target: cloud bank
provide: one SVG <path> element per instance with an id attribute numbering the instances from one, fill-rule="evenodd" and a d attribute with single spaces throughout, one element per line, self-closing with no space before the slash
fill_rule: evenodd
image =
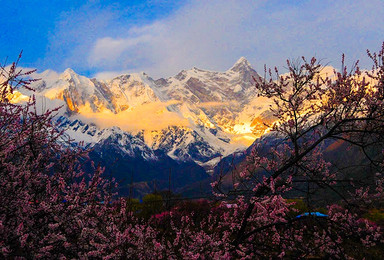
<path id="1" fill-rule="evenodd" d="M 118 8 L 106 8 L 102 10 L 96 10 L 86 6 L 70 16 L 77 17 L 72 23 L 69 16 L 64 16 L 51 42 L 52 47 L 60 43 L 64 49 L 73 45 L 64 63 L 68 67 L 73 67 L 81 73 L 85 72 L 100 76 L 115 75 L 121 72 L 133 72 L 144 71 L 156 78 L 174 75 L 182 69 L 187 69 L 195 66 L 212 70 L 227 70 L 240 56 L 245 56 L 255 67 L 257 71 L 263 71 L 263 65 L 284 67 L 286 58 L 309 57 L 315 56 L 338 68 L 340 64 L 341 53 L 345 53 L 349 63 L 361 58 L 361 67 L 367 67 L 369 63 L 365 53 L 366 49 L 377 50 L 384 39 L 384 9 L 380 0 L 298 1 L 260 1 L 211 0 L 213 1 L 190 1 L 165 17 L 142 24 L 134 23 L 124 24 L 124 17 Z"/>
<path id="2" fill-rule="evenodd" d="M 75 116 L 83 121 L 88 122 L 95 123 L 98 127 L 105 128 L 116 126 L 120 127 L 122 130 L 134 133 L 143 130 L 161 130 L 170 126 L 189 126 L 189 121 L 176 113 L 168 111 L 167 106 L 174 104 L 176 102 L 171 101 L 169 102 L 155 102 L 141 105 L 125 111 L 115 114 L 108 109 L 98 112 L 93 112 L 89 104 L 79 107 L 80 114 Z"/>

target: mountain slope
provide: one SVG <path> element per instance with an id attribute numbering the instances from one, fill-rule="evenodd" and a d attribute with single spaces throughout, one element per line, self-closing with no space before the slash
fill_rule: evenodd
<path id="1" fill-rule="evenodd" d="M 269 105 L 269 101 L 258 97 L 254 85 L 257 74 L 245 58 L 240 58 L 231 68 L 223 72 L 208 71 L 196 68 L 185 70 L 170 78 L 154 80 L 145 73 L 122 75 L 109 80 L 90 79 L 77 74 L 71 69 L 65 70 L 61 75 L 48 71 L 41 74 L 42 80 L 35 83 L 36 95 L 44 99 L 44 103 L 64 102 L 64 111 L 59 115 L 58 126 L 65 129 L 67 134 L 78 143 L 83 142 L 84 147 L 93 149 L 92 155 L 95 160 L 109 164 L 115 163 L 113 158 L 119 158 L 119 172 L 125 172 L 121 169 L 129 164 L 142 165 L 136 171 L 135 181 L 148 181 L 155 177 L 164 178 L 169 169 L 162 169 L 156 175 L 148 166 L 160 168 L 161 161 L 172 168 L 180 168 L 184 164 L 188 164 L 198 172 L 205 171 L 211 174 L 215 166 L 221 158 L 246 149 L 253 141 L 265 131 L 263 123 L 271 120 L 271 116 L 265 112 Z M 198 173 L 197 176 L 191 178 L 183 176 L 184 180 L 195 181 L 207 177 Z M 180 180 L 181 187 L 186 183 Z"/>

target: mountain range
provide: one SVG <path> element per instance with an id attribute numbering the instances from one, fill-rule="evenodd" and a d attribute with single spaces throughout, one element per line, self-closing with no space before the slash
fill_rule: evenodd
<path id="1" fill-rule="evenodd" d="M 109 80 L 100 80 L 79 75 L 71 69 L 67 69 L 61 74 L 47 70 L 34 76 L 42 79 L 34 83 L 35 95 L 40 102 L 43 110 L 52 107 L 63 106 L 56 118 L 58 127 L 65 129 L 65 133 L 77 144 L 91 149 L 91 158 L 105 165 L 109 174 L 122 183 L 121 188 L 124 194 L 130 182 L 134 182 L 142 190 L 160 189 L 167 186 L 171 177 L 175 190 L 210 177 L 219 161 L 224 157 L 244 151 L 260 136 L 267 130 L 263 123 L 274 119 L 268 111 L 270 101 L 257 95 L 255 80 L 260 77 L 243 56 L 231 68 L 223 72 L 208 71 L 196 68 L 181 71 L 174 77 L 154 79 L 145 73 L 138 73 L 122 75 Z M 21 95 L 30 96 L 29 91 L 23 91 Z"/>

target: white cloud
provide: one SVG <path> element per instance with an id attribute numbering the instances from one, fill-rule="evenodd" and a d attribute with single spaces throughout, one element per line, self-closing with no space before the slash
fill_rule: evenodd
<path id="1" fill-rule="evenodd" d="M 196 66 L 217 69 L 217 65 L 225 63 L 228 68 L 238 58 L 239 52 L 231 54 L 232 58 L 228 59 L 228 54 L 234 51 L 231 47 L 247 41 L 241 38 L 238 28 L 245 19 L 249 20 L 252 13 L 250 9 L 246 8 L 246 1 L 241 3 L 233 1 L 211 1 L 209 2 L 194 2 L 179 10 L 172 16 L 145 26 L 131 28 L 125 38 L 103 38 L 96 41 L 88 57 L 89 65 L 110 70 L 123 68 L 145 71 L 156 77 L 173 75 L 182 69 Z M 104 47 L 109 43 L 111 47 Z M 219 67 L 224 70 L 224 65 Z M 242 28 L 240 32 L 245 32 Z"/>
<path id="2" fill-rule="evenodd" d="M 129 74 L 132 72 L 128 70 L 122 70 L 120 71 L 106 71 L 100 72 L 95 74 L 94 77 L 100 80 L 107 80 L 112 79 L 118 76 L 125 74 Z"/>
<path id="3" fill-rule="evenodd" d="M 104 10 L 99 13 L 82 11 L 81 16 L 76 16 L 79 26 L 70 26 L 72 33 L 59 33 L 56 41 L 62 41 L 61 46 L 65 45 L 65 40 L 76 41 L 76 45 L 65 63 L 69 67 L 71 62 L 84 70 L 100 72 L 117 73 L 121 71 L 144 71 L 155 78 L 174 75 L 181 70 L 195 66 L 212 70 L 227 70 L 240 56 L 245 56 L 255 67 L 258 71 L 262 71 L 264 63 L 270 66 L 285 66 L 285 59 L 303 56 L 323 58 L 333 66 L 339 67 L 341 54 L 345 53 L 349 62 L 362 58 L 362 67 L 368 65 L 365 53 L 366 49 L 377 50 L 384 39 L 384 9 L 380 0 L 366 1 L 362 0 L 286 1 L 279 0 L 261 1 L 211 0 L 213 1 L 190 1 L 167 17 L 142 25 L 126 25 L 116 10 Z M 95 21 L 97 26 L 91 26 Z"/>
<path id="4" fill-rule="evenodd" d="M 150 35 L 141 35 L 135 38 L 121 39 L 114 39 L 110 37 L 107 37 L 99 39 L 96 42 L 89 57 L 89 62 L 98 66 L 102 65 L 103 66 L 114 65 L 119 58 L 125 51 L 129 51 L 131 49 L 139 48 L 140 44 L 144 44 L 152 40 Z"/>

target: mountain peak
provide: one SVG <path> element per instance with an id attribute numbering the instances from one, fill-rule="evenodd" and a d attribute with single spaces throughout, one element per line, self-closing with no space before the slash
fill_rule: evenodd
<path id="1" fill-rule="evenodd" d="M 73 70 L 71 68 L 67 68 L 60 76 L 62 77 L 60 78 L 69 79 L 73 78 L 77 76 L 77 73 Z"/>
<path id="2" fill-rule="evenodd" d="M 64 73 L 75 74 L 76 74 L 74 70 L 70 68 L 67 68 L 64 72 Z"/>
<path id="3" fill-rule="evenodd" d="M 235 65 L 238 64 L 244 63 L 245 64 L 249 64 L 248 60 L 243 56 L 239 58 L 235 64 Z"/>
<path id="4" fill-rule="evenodd" d="M 251 68 L 251 66 L 247 59 L 244 57 L 240 57 L 236 62 L 230 69 L 230 70 L 235 71 L 240 71 L 242 70 Z"/>

